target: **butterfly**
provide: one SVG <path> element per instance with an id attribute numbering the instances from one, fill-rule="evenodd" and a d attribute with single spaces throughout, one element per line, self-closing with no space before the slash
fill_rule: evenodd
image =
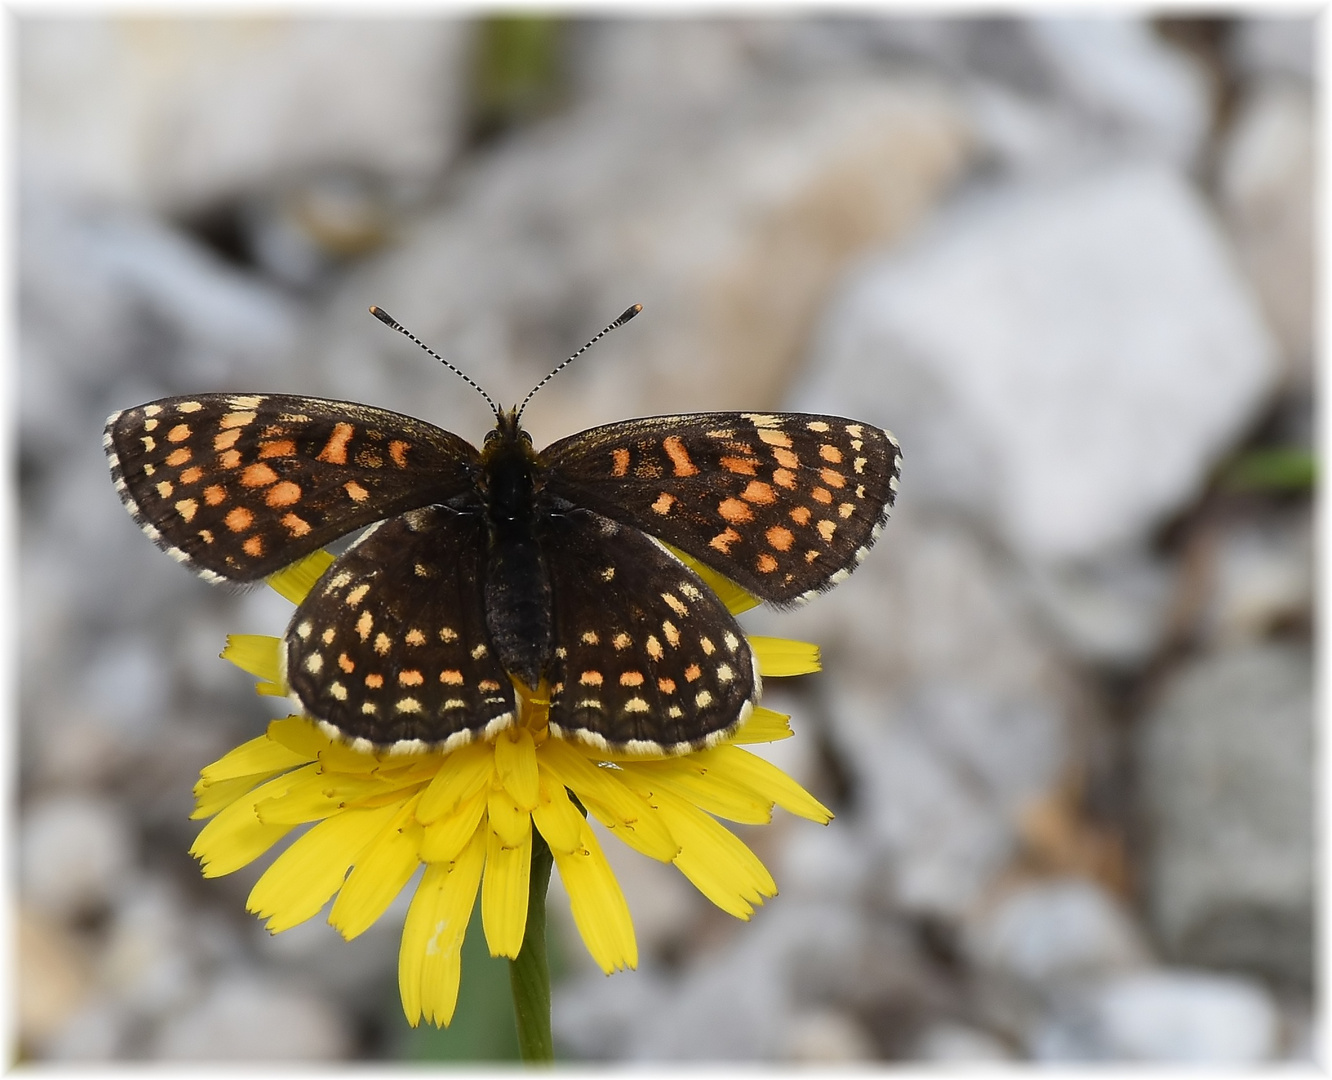
<path id="1" fill-rule="evenodd" d="M 210 582 L 257 582 L 360 528 L 365 530 L 327 569 L 292 615 L 281 649 L 293 703 L 329 733 L 362 749 L 448 749 L 496 733 L 516 721 L 515 680 L 547 693 L 551 735 L 626 753 L 678 754 L 715 744 L 742 725 L 759 697 L 761 679 L 746 636 L 720 599 L 672 548 L 777 607 L 801 602 L 846 579 L 878 536 L 897 492 L 901 453 L 892 434 L 864 423 L 827 415 L 737 412 L 652 416 L 594 427 L 535 451 L 521 413 L 545 378 L 517 408 L 502 409 L 472 380 L 445 361 L 486 397 L 497 421 L 479 449 L 457 435 L 412 417 L 361 404 L 282 394 L 204 394 L 163 398 L 110 416 L 103 439 L 116 489 L 135 521 L 166 552 Z M 639 312 L 635 305 L 557 369 Z M 417 340 L 377 307 L 378 318 Z"/>

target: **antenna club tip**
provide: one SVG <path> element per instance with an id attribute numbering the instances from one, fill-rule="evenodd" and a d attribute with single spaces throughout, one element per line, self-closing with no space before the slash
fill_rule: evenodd
<path id="1" fill-rule="evenodd" d="M 385 311 L 376 305 L 369 306 L 369 312 L 378 319 L 388 325 L 393 326 L 397 325 L 396 321 Z"/>
<path id="2" fill-rule="evenodd" d="M 623 312 L 617 321 L 617 324 L 622 324 L 633 318 L 642 311 L 642 304 L 634 304 Z"/>

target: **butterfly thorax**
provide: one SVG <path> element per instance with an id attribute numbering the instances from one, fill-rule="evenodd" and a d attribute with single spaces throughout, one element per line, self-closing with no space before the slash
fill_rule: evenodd
<path id="1" fill-rule="evenodd" d="M 496 428 L 488 434 L 483 450 L 478 486 L 484 508 L 488 537 L 484 594 L 487 627 L 504 668 L 535 689 L 550 658 L 553 635 L 550 579 L 539 541 L 539 462 L 528 434 L 519 427 L 513 409 L 499 415 Z"/>

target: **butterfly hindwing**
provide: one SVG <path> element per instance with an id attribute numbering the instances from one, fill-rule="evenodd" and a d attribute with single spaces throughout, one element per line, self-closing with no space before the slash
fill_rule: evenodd
<path id="1" fill-rule="evenodd" d="M 680 752 L 712 743 L 744 721 L 760 690 L 751 649 L 735 619 L 698 577 L 643 533 L 584 509 L 550 516 L 541 526 L 541 541 L 551 579 L 554 649 L 548 673 L 551 732 L 601 746 L 650 752 Z"/>
<path id="2" fill-rule="evenodd" d="M 352 403 L 283 395 L 208 394 L 163 399 L 115 414 L 107 422 L 104 441 L 118 492 L 139 525 L 170 554 L 210 580 L 255 581 L 357 528 L 416 507 L 453 498 L 470 491 L 479 456 L 467 442 L 446 431 L 407 416 Z"/>
<path id="3" fill-rule="evenodd" d="M 804 414 L 711 413 L 638 419 L 591 429 L 552 444 L 541 453 L 550 493 L 665 540 L 726 576 L 763 600 L 780 604 L 801 601 L 845 578 L 875 540 L 895 496 L 901 453 L 892 435 L 872 426 L 838 417 Z"/>
<path id="4" fill-rule="evenodd" d="M 288 684 L 306 713 L 334 727 L 346 739 L 364 739 L 377 746 L 416 742 L 437 746 L 454 744 L 508 725 L 514 717 L 514 687 L 491 646 L 480 589 L 487 541 L 480 517 L 428 506 L 376 525 L 332 563 L 293 615 L 285 640 Z"/>

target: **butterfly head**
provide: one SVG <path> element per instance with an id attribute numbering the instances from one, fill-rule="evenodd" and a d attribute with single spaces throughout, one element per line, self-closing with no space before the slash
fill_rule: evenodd
<path id="1" fill-rule="evenodd" d="M 536 457 L 530 434 L 520 427 L 518 410 L 516 407 L 505 410 L 496 410 L 496 426 L 486 434 L 482 449 L 482 462 L 489 462 L 501 457 L 517 456 L 530 459 Z"/>

